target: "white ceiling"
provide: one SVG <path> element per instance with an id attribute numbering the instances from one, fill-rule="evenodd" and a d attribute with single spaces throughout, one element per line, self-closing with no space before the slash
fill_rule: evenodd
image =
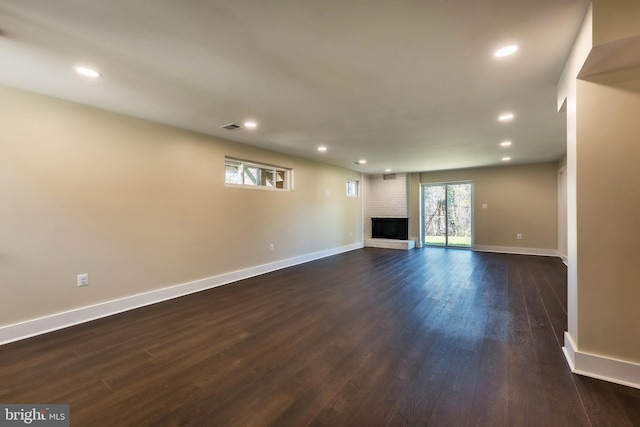
<path id="1" fill-rule="evenodd" d="M 0 0 L 0 84 L 11 86 L 299 156 L 306 157 L 368 173 L 426 171 L 502 164 L 501 158 L 508 154 L 516 164 L 558 160 L 566 151 L 565 117 L 556 110 L 556 85 L 587 7 L 589 0 L 282 0 L 278 1 L 220 0 Z M 95 82 L 74 73 L 73 66 L 81 64 L 94 67 L 104 75 Z M 230 122 L 241 123 L 248 118 L 258 122 L 258 129 L 229 131 L 219 127 Z M 495 59 L 492 51 L 511 42 L 521 47 L 514 56 Z M 498 113 L 510 110 L 517 116 L 509 125 L 497 122 Z M 506 139 L 513 141 L 512 148 L 502 148 L 497 144 Z M 358 159 L 367 159 L 367 165 L 352 165 Z M 329 147 L 326 153 L 317 152 L 319 144 Z"/>

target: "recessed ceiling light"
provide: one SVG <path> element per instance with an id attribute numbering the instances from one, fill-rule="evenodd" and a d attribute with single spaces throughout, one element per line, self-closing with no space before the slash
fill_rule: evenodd
<path id="1" fill-rule="evenodd" d="M 244 127 L 249 128 L 255 128 L 257 127 L 257 123 L 252 121 L 248 121 L 244 122 Z"/>
<path id="2" fill-rule="evenodd" d="M 385 172 L 391 172 L 391 169 L 387 169 L 389 168 L 385 169 Z"/>
<path id="3" fill-rule="evenodd" d="M 509 121 L 513 119 L 515 117 L 513 113 L 502 113 L 498 118 L 499 121 Z"/>
<path id="4" fill-rule="evenodd" d="M 327 147 L 325 146 L 320 146 L 316 149 L 321 152 L 325 152 L 327 151 Z"/>
<path id="5" fill-rule="evenodd" d="M 510 141 L 504 141 L 500 143 L 500 146 L 504 147 L 508 147 L 512 145 L 512 142 Z"/>
<path id="6" fill-rule="evenodd" d="M 494 52 L 494 56 L 497 57 L 503 57 L 508 56 L 513 54 L 518 50 L 518 46 L 516 45 L 509 45 L 501 48 Z"/>
<path id="7" fill-rule="evenodd" d="M 359 160 L 358 163 L 361 164 L 365 164 L 367 163 L 366 160 L 362 159 L 363 160 Z"/>
<path id="8" fill-rule="evenodd" d="M 85 76 L 95 78 L 100 77 L 103 75 L 101 73 L 95 70 L 89 68 L 77 66 L 76 68 L 75 66 L 75 71 L 80 74 Z"/>
<path id="9" fill-rule="evenodd" d="M 512 159 L 509 157 L 504 157 L 503 156 L 502 161 L 509 161 Z"/>

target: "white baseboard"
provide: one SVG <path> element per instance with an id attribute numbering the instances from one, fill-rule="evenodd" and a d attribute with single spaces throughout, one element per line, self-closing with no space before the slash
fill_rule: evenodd
<path id="1" fill-rule="evenodd" d="M 557 250 L 553 249 L 528 248 L 518 247 L 490 246 L 488 245 L 473 245 L 473 251 L 486 252 L 505 253 L 509 254 L 532 255 L 545 256 L 558 257 L 559 255 Z"/>
<path id="2" fill-rule="evenodd" d="M 94 305 L 71 310 L 6 326 L 0 327 L 0 345 L 65 328 L 130 310 L 168 300 L 270 272 L 349 251 L 363 248 L 362 242 L 282 260 L 195 281 L 156 290 Z"/>
<path id="3" fill-rule="evenodd" d="M 578 351 L 570 335 L 565 331 L 564 338 L 564 344 L 563 351 L 570 368 L 573 373 L 640 389 L 640 364 L 582 352 Z"/>

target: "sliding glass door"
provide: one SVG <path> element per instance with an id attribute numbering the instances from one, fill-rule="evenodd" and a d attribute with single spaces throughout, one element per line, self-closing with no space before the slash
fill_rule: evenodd
<path id="1" fill-rule="evenodd" d="M 450 247 L 471 247 L 473 239 L 473 183 L 465 183 L 451 183 L 423 185 L 422 197 L 423 207 L 424 243 L 428 245 L 436 245 Z"/>

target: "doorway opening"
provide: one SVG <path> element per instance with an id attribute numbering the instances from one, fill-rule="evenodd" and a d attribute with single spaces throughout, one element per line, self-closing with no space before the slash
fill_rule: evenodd
<path id="1" fill-rule="evenodd" d="M 473 182 L 468 182 L 456 183 L 428 184 L 422 184 L 423 240 L 426 245 L 463 248 L 471 248 L 473 244 Z"/>

